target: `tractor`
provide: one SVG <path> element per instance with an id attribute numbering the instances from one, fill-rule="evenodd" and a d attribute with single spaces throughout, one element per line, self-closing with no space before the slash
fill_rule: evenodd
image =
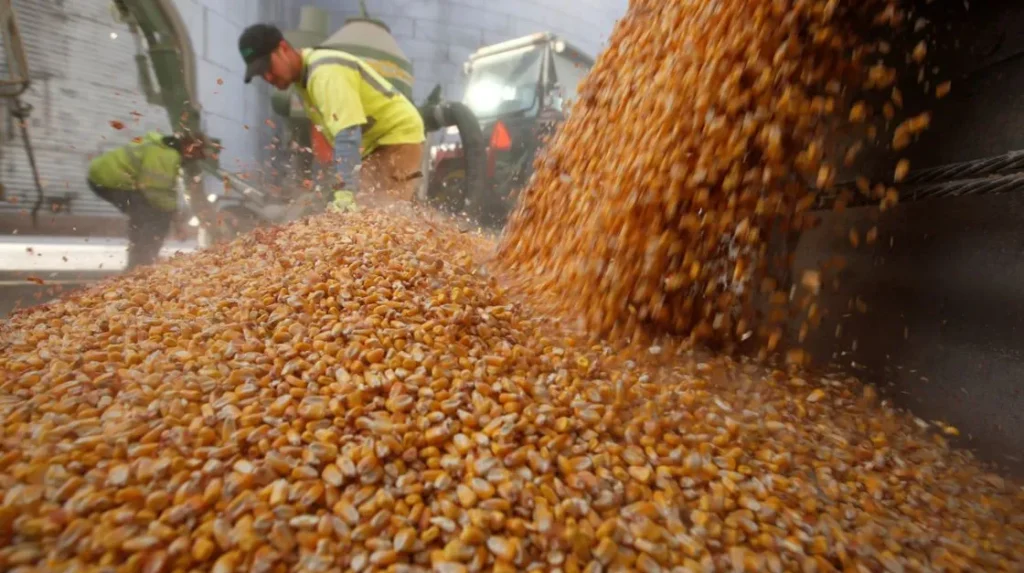
<path id="1" fill-rule="evenodd" d="M 476 115 L 487 145 L 485 174 L 481 185 L 466 184 L 464 150 L 456 127 L 442 131 L 440 141 L 430 148 L 430 171 L 426 193 L 429 202 L 447 211 L 470 213 L 486 226 L 501 227 L 516 203 L 519 192 L 532 175 L 534 158 L 544 141 L 565 118 L 579 83 L 593 65 L 594 60 L 553 33 L 546 32 L 531 35 L 481 48 L 472 54 L 464 65 L 467 80 L 463 103 Z"/>

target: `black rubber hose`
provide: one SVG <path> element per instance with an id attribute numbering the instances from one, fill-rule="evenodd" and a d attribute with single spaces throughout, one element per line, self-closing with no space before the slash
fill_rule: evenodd
<path id="1" fill-rule="evenodd" d="M 465 164 L 465 191 L 469 214 L 480 221 L 487 214 L 491 207 L 488 200 L 490 193 L 486 178 L 486 143 L 478 119 L 469 107 L 459 102 L 442 102 L 435 105 L 429 105 L 419 109 L 424 121 L 425 129 L 428 133 L 447 127 L 454 126 L 458 127 L 463 150 L 463 160 Z"/>

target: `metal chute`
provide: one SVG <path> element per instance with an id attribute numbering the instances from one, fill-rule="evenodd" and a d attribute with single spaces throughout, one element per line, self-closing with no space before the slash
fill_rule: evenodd
<path id="1" fill-rule="evenodd" d="M 975 450 L 982 458 L 1024 474 L 1024 435 L 1019 430 L 1024 410 L 1024 357 L 1019 340 L 1024 329 L 1024 158 L 1024 106 L 1019 95 L 1024 85 L 1024 6 L 1019 1 L 907 3 L 913 8 L 906 33 L 888 37 L 891 65 L 897 68 L 903 106 L 889 126 L 880 125 L 879 134 L 887 134 L 906 116 L 930 111 L 932 123 L 919 142 L 895 152 L 880 135 L 879 149 L 842 178 L 854 199 L 838 210 L 832 196 L 824 197 L 819 206 L 820 226 L 799 236 L 791 266 L 792 274 L 826 263 L 830 266 L 818 304 L 824 317 L 819 328 L 811 330 L 803 344 L 818 364 L 832 366 L 878 384 L 894 402 L 926 420 L 939 419 L 958 427 L 961 435 L 951 441 Z M 869 199 L 854 189 L 855 176 L 899 189 L 899 204 L 880 212 L 877 198 Z M 922 40 L 929 51 L 925 66 L 904 58 Z M 903 182 L 894 182 L 894 164 L 906 158 L 912 167 Z M 936 100 L 936 86 L 951 79 L 952 92 Z"/>

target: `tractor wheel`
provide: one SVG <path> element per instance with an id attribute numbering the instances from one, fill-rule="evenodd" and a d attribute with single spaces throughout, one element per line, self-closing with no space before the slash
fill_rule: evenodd
<path id="1" fill-rule="evenodd" d="M 499 165 L 495 180 L 501 183 L 483 197 L 484 204 L 481 208 L 483 225 L 494 228 L 500 228 L 504 226 L 519 200 L 520 195 L 528 184 L 533 172 L 533 154 L 526 154 L 513 164 Z"/>
<path id="2" fill-rule="evenodd" d="M 437 176 L 431 179 L 427 192 L 429 204 L 442 211 L 453 214 L 462 214 L 466 209 L 466 185 L 465 170 L 461 168 L 457 168 L 437 173 Z"/>

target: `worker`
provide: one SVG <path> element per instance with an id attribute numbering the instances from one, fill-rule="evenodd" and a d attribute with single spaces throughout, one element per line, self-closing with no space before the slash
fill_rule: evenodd
<path id="1" fill-rule="evenodd" d="M 165 239 L 173 226 L 179 230 L 184 228 L 184 214 L 178 211 L 177 186 L 179 171 L 183 161 L 193 161 L 203 158 L 202 138 L 186 135 L 166 136 L 158 132 L 151 132 L 132 143 L 106 152 L 91 161 L 87 181 L 92 191 L 128 216 L 128 270 L 154 262 Z"/>
<path id="2" fill-rule="evenodd" d="M 383 191 L 403 199 L 412 200 L 417 186 L 422 177 L 421 166 L 425 136 L 423 121 L 414 105 L 380 74 L 362 59 L 341 50 L 320 48 L 297 50 L 286 41 L 278 28 L 272 25 L 256 24 L 244 30 L 239 39 L 239 49 L 246 65 L 245 83 L 258 76 L 281 91 L 294 85 L 314 126 L 333 147 L 333 157 L 336 167 L 336 179 L 331 185 L 333 193 L 327 199 L 335 210 L 356 210 L 355 194 L 363 190 L 373 193 Z"/>

